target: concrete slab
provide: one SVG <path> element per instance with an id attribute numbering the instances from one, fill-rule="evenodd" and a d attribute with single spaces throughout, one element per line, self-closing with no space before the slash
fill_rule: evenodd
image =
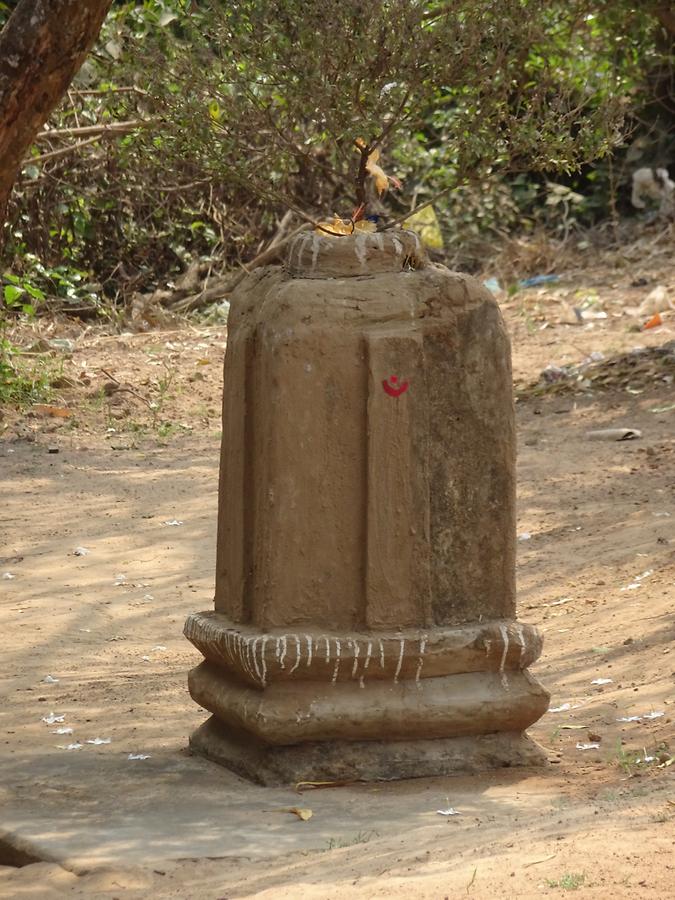
<path id="1" fill-rule="evenodd" d="M 0 817 L 0 847 L 5 847 L 3 863 L 11 863 L 11 848 L 40 860 L 55 862 L 74 872 L 83 873 L 112 866 L 149 866 L 167 860 L 198 859 L 266 859 L 305 850 L 320 850 L 355 842 L 362 835 L 389 835 L 441 822 L 436 810 L 451 805 L 461 809 L 463 817 L 477 811 L 512 809 L 515 803 L 513 785 L 529 775 L 527 770 L 469 778 L 418 779 L 396 783 L 370 783 L 297 793 L 294 789 L 257 787 L 215 764 L 177 750 L 134 761 L 122 755 L 76 751 L 33 758 L 29 773 L 10 763 L 2 769 L 5 785 L 14 781 L 13 800 L 7 787 Z M 313 817 L 306 822 L 285 811 L 294 806 L 313 809 Z M 528 795 L 527 806 L 532 811 L 532 797 Z"/>

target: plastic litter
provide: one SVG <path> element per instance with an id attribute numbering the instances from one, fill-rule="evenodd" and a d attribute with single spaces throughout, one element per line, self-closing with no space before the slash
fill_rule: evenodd
<path id="1" fill-rule="evenodd" d="M 445 816 L 453 816 L 462 814 L 459 811 L 452 807 L 449 807 L 445 809 L 440 809 L 436 811 L 438 815 Z"/>
<path id="2" fill-rule="evenodd" d="M 57 745 L 58 749 L 71 750 L 77 750 L 82 749 L 83 745 L 80 743 L 75 742 L 67 745 Z"/>
<path id="3" fill-rule="evenodd" d="M 652 569 L 648 569 L 643 572 L 639 575 L 635 576 L 635 581 L 639 582 L 648 577 L 652 575 L 654 570 Z"/>
<path id="4" fill-rule="evenodd" d="M 170 526 L 181 526 L 185 523 L 181 520 L 174 519 L 170 520 L 167 520 L 162 522 L 163 525 Z"/>
<path id="5" fill-rule="evenodd" d="M 578 321 L 583 322 L 591 320 L 599 320 L 608 318 L 608 313 L 602 310 L 582 309 L 578 307 L 574 307 L 573 309 Z"/>
<path id="6" fill-rule="evenodd" d="M 77 546 L 73 551 L 73 555 L 78 556 L 84 556 L 89 555 L 91 551 L 87 548 L 82 546 Z"/>
<path id="7" fill-rule="evenodd" d="M 580 708 L 581 704 L 577 704 L 573 705 L 569 703 L 565 703 L 558 707 L 549 708 L 548 713 L 555 713 L 567 711 L 572 709 L 576 709 Z"/>
<path id="8" fill-rule="evenodd" d="M 590 431 L 586 432 L 586 439 L 591 440 L 622 441 L 638 439 L 642 436 L 642 432 L 634 428 L 609 428 Z"/>
<path id="9" fill-rule="evenodd" d="M 63 723 L 65 719 L 65 715 L 57 715 L 52 712 L 50 712 L 48 716 L 42 718 L 42 721 L 49 725 L 51 725 L 59 723 Z"/>
<path id="10" fill-rule="evenodd" d="M 58 728 L 51 733 L 55 734 L 64 735 L 68 735 L 73 733 L 73 728 L 71 727 L 64 726 L 59 728 Z"/>
<path id="11" fill-rule="evenodd" d="M 524 288 L 535 287 L 543 284 L 554 283 L 560 281 L 560 276 L 553 274 L 540 274 L 542 275 L 537 275 L 518 281 L 518 288 Z"/>
<path id="12" fill-rule="evenodd" d="M 642 327 L 642 331 L 661 326 L 663 324 L 663 320 L 660 314 L 661 313 L 657 313 L 643 323 Z"/>
<path id="13" fill-rule="evenodd" d="M 613 679 L 609 678 L 598 678 L 591 681 L 591 685 L 604 685 L 608 684 L 613 683 Z"/>
<path id="14" fill-rule="evenodd" d="M 115 575 L 114 586 L 121 586 L 127 584 L 127 577 L 124 573 L 120 573 Z"/>
<path id="15" fill-rule="evenodd" d="M 150 657 L 146 655 L 145 655 L 140 658 L 144 661 L 150 661 Z"/>
<path id="16" fill-rule="evenodd" d="M 96 737 L 95 739 L 91 739 L 86 741 L 87 744 L 99 745 L 106 744 L 111 744 L 111 738 L 103 739 Z"/>
<path id="17" fill-rule="evenodd" d="M 599 749 L 600 745 L 598 742 L 582 743 L 584 742 L 577 742 L 576 749 L 584 751 L 584 750 L 588 750 Z"/>
<path id="18" fill-rule="evenodd" d="M 128 760 L 145 760 L 151 758 L 151 756 L 150 755 L 142 754 L 134 754 L 132 753 L 128 755 Z"/>
<path id="19" fill-rule="evenodd" d="M 59 679 L 52 676 L 48 674 L 44 677 L 43 682 L 50 684 L 55 684 L 59 682 Z"/>
<path id="20" fill-rule="evenodd" d="M 629 722 L 640 721 L 644 719 L 649 720 L 659 718 L 665 715 L 665 712 L 661 711 L 654 711 L 649 713 L 640 715 L 636 715 L 627 717 L 623 717 L 617 718 L 617 722 Z"/>
<path id="21" fill-rule="evenodd" d="M 66 338 L 54 338 L 46 341 L 49 348 L 63 352 L 67 354 L 72 354 L 75 348 L 75 343 L 73 340 Z"/>
<path id="22" fill-rule="evenodd" d="M 569 367 L 561 367 L 550 364 L 541 372 L 541 377 L 543 381 L 550 384 L 567 379 L 571 374 Z"/>
<path id="23" fill-rule="evenodd" d="M 531 539 L 532 535 L 530 532 L 524 532 L 518 535 L 518 540 L 521 541 L 526 541 Z"/>
<path id="24" fill-rule="evenodd" d="M 3 579 L 8 580 L 14 579 L 16 576 L 10 572 L 4 572 L 2 576 Z"/>
<path id="25" fill-rule="evenodd" d="M 161 645 L 157 645 L 151 648 L 151 652 L 158 651 L 166 651 L 168 647 Z"/>
<path id="26" fill-rule="evenodd" d="M 483 280 L 483 284 L 492 294 L 497 294 L 501 292 L 501 288 L 498 279 L 494 277 Z"/>

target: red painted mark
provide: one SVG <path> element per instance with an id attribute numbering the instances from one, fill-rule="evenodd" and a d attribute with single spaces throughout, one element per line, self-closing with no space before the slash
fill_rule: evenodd
<path id="1" fill-rule="evenodd" d="M 399 382 L 398 376 L 394 375 L 382 381 L 383 388 L 387 394 L 393 397 L 398 397 L 407 391 L 409 384 L 407 381 Z"/>

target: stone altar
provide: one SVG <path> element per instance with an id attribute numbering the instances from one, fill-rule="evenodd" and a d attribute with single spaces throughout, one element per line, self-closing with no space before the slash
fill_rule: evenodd
<path id="1" fill-rule="evenodd" d="M 544 762 L 543 752 L 523 732 L 548 709 L 549 694 L 527 670 L 542 652 L 538 630 L 515 620 L 515 433 L 509 341 L 494 297 L 477 281 L 429 262 L 414 232 L 392 231 L 340 237 L 303 232 L 290 246 L 286 265 L 253 271 L 232 298 L 225 365 L 215 610 L 189 616 L 184 633 L 206 659 L 188 675 L 191 697 L 214 715 L 191 736 L 191 748 L 251 779 L 267 784 L 306 780 L 400 778 Z"/>

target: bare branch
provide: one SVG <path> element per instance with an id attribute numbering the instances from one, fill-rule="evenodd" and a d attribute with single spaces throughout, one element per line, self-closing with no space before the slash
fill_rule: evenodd
<path id="1" fill-rule="evenodd" d="M 71 137 L 81 137 L 91 135 L 100 135 L 108 133 L 115 134 L 123 134 L 131 132 L 140 127 L 146 127 L 154 122 L 154 120 L 143 120 L 137 119 L 128 121 L 104 123 L 95 125 L 61 129 L 46 129 L 35 136 L 35 142 L 50 140 L 54 138 Z"/>

